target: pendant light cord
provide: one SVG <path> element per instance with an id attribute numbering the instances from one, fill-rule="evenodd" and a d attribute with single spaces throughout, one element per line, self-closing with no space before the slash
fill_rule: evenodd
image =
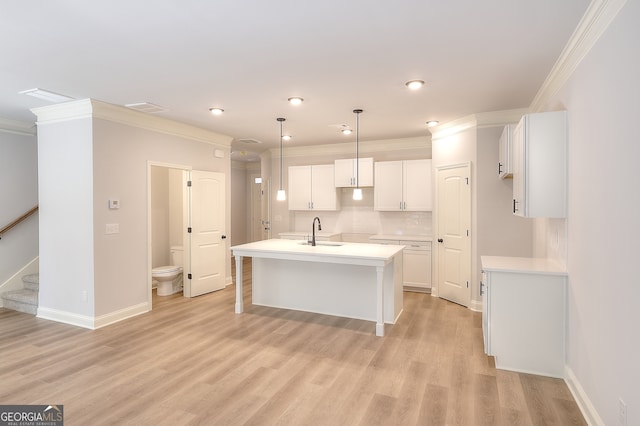
<path id="1" fill-rule="evenodd" d="M 283 164 L 283 123 L 285 120 L 285 118 L 277 118 L 277 122 L 278 120 L 280 124 L 280 184 L 279 188 L 281 192 L 282 190 L 282 186 Z"/>
<path id="2" fill-rule="evenodd" d="M 364 111 L 361 109 L 354 109 L 353 111 L 356 115 L 356 188 L 359 188 L 359 115 Z"/>

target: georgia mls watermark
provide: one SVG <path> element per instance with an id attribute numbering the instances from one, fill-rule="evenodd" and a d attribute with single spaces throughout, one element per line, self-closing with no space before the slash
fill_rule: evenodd
<path id="1" fill-rule="evenodd" d="M 0 405 L 0 426 L 63 426 L 64 422 L 63 405 Z"/>

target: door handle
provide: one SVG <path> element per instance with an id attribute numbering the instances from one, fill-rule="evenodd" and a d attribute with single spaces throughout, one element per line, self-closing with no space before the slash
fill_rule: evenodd
<path id="1" fill-rule="evenodd" d="M 221 238 L 222 239 L 226 239 L 227 238 L 226 235 L 222 235 Z"/>
<path id="2" fill-rule="evenodd" d="M 438 238 L 437 241 L 439 243 L 443 243 L 443 239 L 442 238 Z"/>

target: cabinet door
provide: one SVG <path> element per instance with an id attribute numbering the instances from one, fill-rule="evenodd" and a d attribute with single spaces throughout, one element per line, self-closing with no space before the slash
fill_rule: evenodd
<path id="1" fill-rule="evenodd" d="M 374 163 L 373 158 L 359 158 L 357 170 L 356 168 L 356 159 L 343 159 L 335 160 L 335 187 L 355 187 L 358 182 L 360 187 L 372 187 L 374 184 Z"/>
<path id="2" fill-rule="evenodd" d="M 538 113 L 525 115 L 518 124 L 513 134 L 513 200 L 513 206 L 514 214 L 525 217 L 537 217 L 560 218 L 566 217 L 566 206 L 567 202 L 566 187 L 566 111 Z"/>
<path id="3" fill-rule="evenodd" d="M 407 286 L 423 288 L 427 289 L 432 287 L 431 282 L 431 251 L 418 249 L 405 248 L 403 251 L 403 284 Z"/>
<path id="4" fill-rule="evenodd" d="M 432 211 L 432 169 L 431 164 L 432 160 L 426 159 L 424 160 L 407 160 L 403 162 L 403 210 L 410 211 Z"/>
<path id="5" fill-rule="evenodd" d="M 290 166 L 288 169 L 288 206 L 289 210 L 309 210 L 311 207 L 311 166 Z"/>
<path id="6" fill-rule="evenodd" d="M 513 129 L 513 125 L 508 125 L 504 127 L 503 131 L 499 140 L 499 152 L 498 173 L 500 178 L 504 179 L 512 176 L 512 169 L 511 160 L 512 152 L 511 148 L 512 142 L 512 138 L 511 134 Z"/>
<path id="7" fill-rule="evenodd" d="M 359 175 L 359 179 L 358 179 L 360 187 L 374 187 L 374 158 L 360 158 L 358 163 L 360 168 L 358 169 Z M 354 175 L 355 177 L 356 170 L 354 170 Z M 354 163 L 355 166 L 355 160 Z"/>
<path id="8" fill-rule="evenodd" d="M 400 211 L 402 207 L 402 161 L 387 161 L 385 162 L 376 162 L 375 167 L 374 206 L 374 210 L 383 211 Z"/>
<path id="9" fill-rule="evenodd" d="M 515 215 L 523 217 L 525 208 L 523 195 L 525 190 L 524 171 L 524 120 L 521 120 L 515 128 L 513 133 L 512 146 L 513 151 L 512 162 L 513 192 L 512 210 Z"/>
<path id="10" fill-rule="evenodd" d="M 317 165 L 311 166 L 311 201 L 313 210 L 337 210 L 337 193 L 334 181 L 334 164 L 329 164 L 327 165 Z"/>
<path id="11" fill-rule="evenodd" d="M 335 170 L 334 177 L 335 183 L 335 187 L 351 187 L 355 185 L 354 172 L 354 159 L 337 159 L 334 164 Z"/>

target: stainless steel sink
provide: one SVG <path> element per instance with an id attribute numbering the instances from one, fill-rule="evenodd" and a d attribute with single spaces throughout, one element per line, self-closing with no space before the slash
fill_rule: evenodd
<path id="1" fill-rule="evenodd" d="M 340 242 L 322 241 L 316 241 L 316 246 L 341 246 L 345 244 Z M 297 244 L 304 245 L 311 245 L 311 242 L 306 241 L 302 241 Z"/>

